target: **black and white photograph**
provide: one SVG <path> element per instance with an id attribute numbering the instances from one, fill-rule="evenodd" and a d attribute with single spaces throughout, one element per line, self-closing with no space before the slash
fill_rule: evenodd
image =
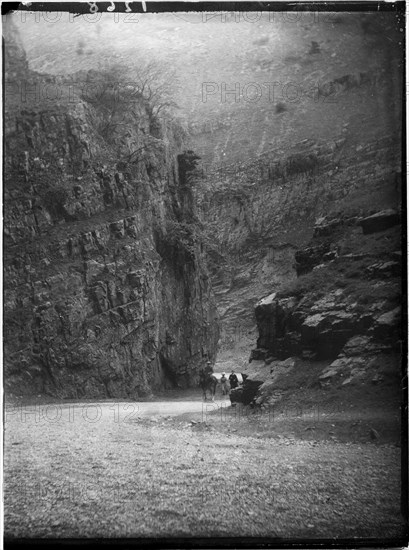
<path id="1" fill-rule="evenodd" d="M 5 544 L 108 541 L 139 546 L 208 548 L 349 546 L 408 546 L 407 435 L 407 260 L 405 2 L 114 2 L 2 4 L 3 62 L 3 530 Z"/>

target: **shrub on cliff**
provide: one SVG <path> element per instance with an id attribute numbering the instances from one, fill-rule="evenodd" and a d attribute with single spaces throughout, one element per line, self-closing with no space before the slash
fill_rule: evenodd
<path id="1" fill-rule="evenodd" d="M 316 296 L 320 296 L 324 295 L 327 288 L 333 286 L 336 279 L 337 272 L 329 266 L 326 266 L 319 269 L 312 271 L 309 273 L 301 276 L 287 284 L 283 289 L 278 292 L 279 297 L 281 298 L 293 296 L 297 298 L 301 298 L 307 294 L 313 292 Z"/>
<path id="2" fill-rule="evenodd" d="M 211 256 L 221 258 L 220 247 L 218 244 L 215 228 L 212 224 L 204 223 L 194 216 L 191 219 L 182 221 L 170 220 L 167 221 L 164 229 L 157 228 L 157 235 L 159 235 L 159 239 L 158 249 L 161 254 L 171 256 L 175 251 L 192 260 L 197 257 L 198 251 L 205 252 Z"/>
<path id="3" fill-rule="evenodd" d="M 162 240 L 166 247 L 183 252 L 188 258 L 193 259 L 196 254 L 199 241 L 196 224 L 184 222 L 178 222 L 174 220 L 168 220 L 165 227 L 165 232 L 162 237 Z"/>

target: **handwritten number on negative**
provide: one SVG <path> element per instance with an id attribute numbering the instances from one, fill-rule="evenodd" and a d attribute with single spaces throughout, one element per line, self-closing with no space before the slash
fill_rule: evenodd
<path id="1" fill-rule="evenodd" d="M 90 6 L 90 13 L 94 14 L 94 13 L 98 12 L 98 8 L 96 4 L 96 2 L 87 2 Z"/>

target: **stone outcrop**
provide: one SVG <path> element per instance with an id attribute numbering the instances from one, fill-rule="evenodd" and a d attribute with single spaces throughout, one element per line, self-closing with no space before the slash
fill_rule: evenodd
<path id="1" fill-rule="evenodd" d="M 340 382 L 343 387 L 353 382 L 358 382 L 370 379 L 374 385 L 382 381 L 382 377 L 376 371 L 386 363 L 391 361 L 390 356 L 391 348 L 389 339 L 372 338 L 369 336 L 355 336 L 346 343 L 336 360 L 323 370 L 319 378 L 320 385 L 323 386 Z M 398 327 L 395 322 L 395 329 Z"/>
<path id="2" fill-rule="evenodd" d="M 272 356 L 283 359 L 295 354 L 308 358 L 321 359 L 335 358 L 351 338 L 357 334 L 370 335 L 371 341 L 384 341 L 387 348 L 400 339 L 400 308 L 382 313 L 389 303 L 375 302 L 366 308 L 354 301 L 340 289 L 315 300 L 310 296 L 311 301 L 293 297 L 281 298 L 274 294 L 265 301 L 261 301 L 256 305 L 255 313 L 259 331 L 259 336 L 256 349 L 252 351 L 251 359 L 267 359 Z"/>
<path id="3" fill-rule="evenodd" d="M 316 266 L 320 264 L 326 257 L 330 257 L 330 247 L 329 243 L 325 243 L 313 247 L 309 247 L 298 251 L 295 253 L 296 269 L 297 276 L 305 274 L 311 271 Z"/>
<path id="4" fill-rule="evenodd" d="M 291 357 L 283 361 L 272 361 L 270 364 L 270 375 L 259 388 L 255 400 L 256 405 L 267 404 L 272 405 L 282 397 L 282 392 L 279 388 L 279 383 L 281 378 L 291 374 L 296 366 L 296 358 Z"/>
<path id="5" fill-rule="evenodd" d="M 383 314 L 376 318 L 374 325 L 373 330 L 374 337 L 378 340 L 382 341 L 386 339 L 394 339 L 399 334 L 401 325 L 401 309 L 402 308 L 398 307 L 394 309 Z"/>
<path id="6" fill-rule="evenodd" d="M 322 385 L 339 381 L 343 385 L 370 377 L 372 366 L 382 357 L 400 352 L 401 331 L 400 284 L 402 269 L 400 255 L 393 251 L 400 246 L 399 228 L 390 227 L 388 222 L 384 228 L 383 236 L 378 237 L 362 230 L 359 218 L 348 218 L 348 223 L 335 219 L 330 223 L 325 223 L 322 218 L 317 221 L 318 231 L 308 247 L 295 254 L 303 268 L 300 278 L 283 292 L 276 292 L 259 301 L 254 309 L 259 335 L 256 348 L 251 352 L 250 362 L 261 360 L 266 368 L 278 359 L 284 360 L 296 356 L 304 359 L 331 361 L 318 378 Z M 258 391 L 258 396 L 264 403 L 274 384 L 271 376 Z M 338 251 L 334 258 L 325 258 L 326 251 L 331 246 Z M 353 252 L 342 254 L 345 247 Z M 312 264 L 321 262 L 311 270 Z M 384 220 L 382 212 L 378 217 Z"/>
<path id="7" fill-rule="evenodd" d="M 295 353 L 301 354 L 306 352 L 309 357 L 323 359 L 337 356 L 339 352 L 347 341 L 364 321 L 349 303 L 345 303 L 342 291 L 328 294 L 311 305 L 307 305 L 304 301 L 293 297 L 285 298 L 280 298 L 275 295 L 269 298 L 266 304 L 263 300 L 257 304 L 255 311 L 256 319 L 259 329 L 259 337 L 256 351 L 264 348 L 266 356 L 285 358 Z"/>
<path id="8" fill-rule="evenodd" d="M 377 232 L 382 231 L 400 223 L 400 217 L 398 212 L 392 209 L 387 209 L 366 217 L 360 220 L 359 223 L 361 225 L 364 234 L 369 234 Z"/>
<path id="9" fill-rule="evenodd" d="M 193 239 L 190 229 L 195 217 L 188 176 L 192 166 L 191 154 L 183 155 L 172 124 L 162 125 L 153 119 L 145 101 L 136 101 L 124 124 L 114 124 L 108 137 L 102 130 L 103 114 L 97 105 L 80 94 L 72 101 L 68 100 L 69 82 L 29 71 L 14 28 L 9 24 L 5 29 L 6 102 L 5 125 L 4 314 L 4 356 L 6 389 L 19 394 L 44 392 L 62 397 L 136 397 L 167 386 L 186 386 L 196 381 L 197 371 L 207 358 L 214 359 L 218 335 L 217 317 L 209 280 L 199 243 Z M 58 99 L 49 99 L 42 91 L 47 88 L 57 94 Z M 26 85 L 36 92 L 26 96 L 21 92 Z M 95 75 L 87 75 L 91 83 Z"/>
<path id="10" fill-rule="evenodd" d="M 232 404 L 237 403 L 241 403 L 248 406 L 253 400 L 262 384 L 270 377 L 270 368 L 262 361 L 256 361 L 250 366 L 248 365 L 240 370 L 243 377 L 243 384 L 230 392 L 230 400 Z"/>

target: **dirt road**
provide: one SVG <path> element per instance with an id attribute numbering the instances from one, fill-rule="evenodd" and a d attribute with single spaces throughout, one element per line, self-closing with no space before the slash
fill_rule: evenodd
<path id="1" fill-rule="evenodd" d="M 296 437 L 265 438 L 257 433 L 257 424 L 267 421 L 255 418 L 240 431 L 245 421 L 236 416 L 235 425 L 222 432 L 223 412 L 229 411 L 228 402 L 203 403 L 198 396 L 186 400 L 178 399 L 138 403 L 120 402 L 71 403 L 10 407 L 6 408 L 5 459 L 5 537 L 85 537 L 198 536 L 337 537 L 395 537 L 401 535 L 403 526 L 400 517 L 400 449 L 393 445 L 358 444 L 329 441 L 302 440 Z"/>
<path id="2" fill-rule="evenodd" d="M 138 418 L 163 418 L 189 414 L 193 417 L 205 420 L 211 412 L 220 409 L 226 410 L 230 405 L 229 399 L 222 397 L 211 400 L 203 401 L 199 396 L 184 400 L 179 398 L 165 401 L 157 400 L 153 401 L 133 402 L 116 401 L 112 400 L 100 402 L 96 401 L 52 403 L 33 403 L 26 405 L 7 405 L 5 415 L 7 420 L 18 420 L 23 423 L 31 421 L 35 423 L 49 423 L 58 422 L 65 417 L 71 422 L 77 421 L 79 417 L 85 422 L 92 423 L 96 422 L 114 420 L 114 422 L 131 422 Z"/>

